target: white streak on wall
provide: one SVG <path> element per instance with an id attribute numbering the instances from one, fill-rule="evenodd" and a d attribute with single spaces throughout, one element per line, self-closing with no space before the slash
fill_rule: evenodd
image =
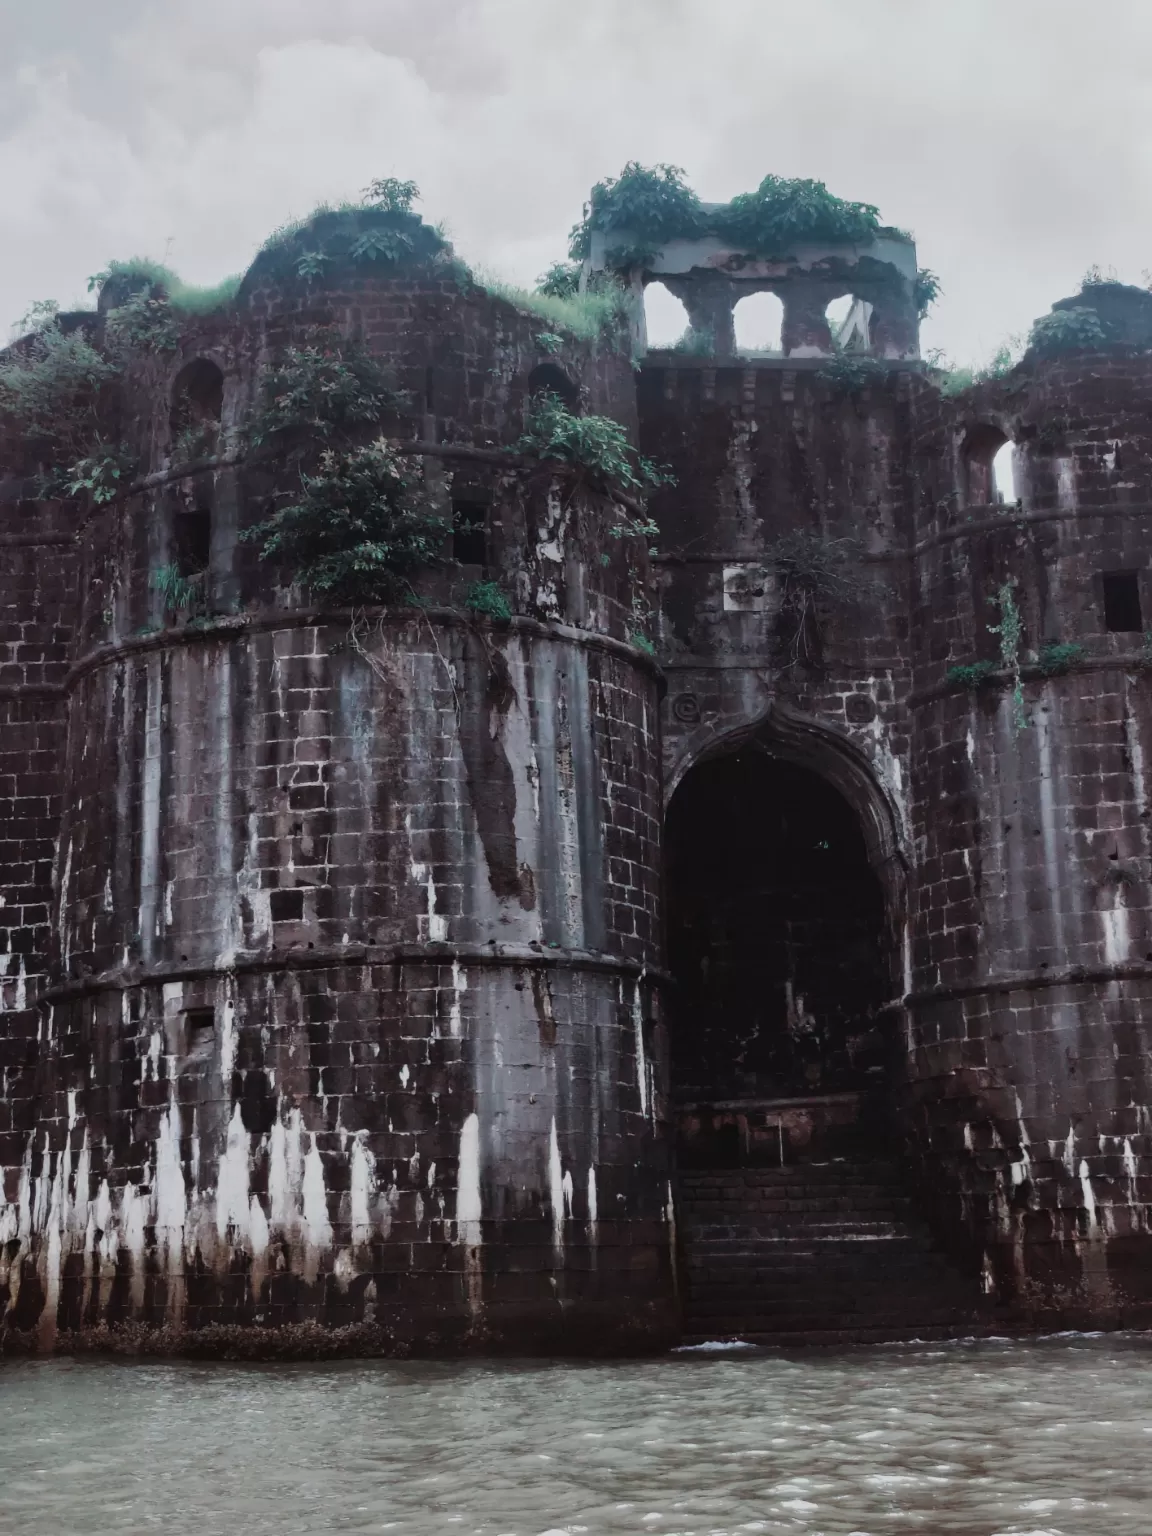
<path id="1" fill-rule="evenodd" d="M 70 838 L 67 844 L 59 890 L 58 935 L 63 965 L 66 969 L 70 958 L 70 947 L 67 923 L 69 907 L 69 889 L 71 878 L 72 856 L 73 846 Z"/>
<path id="2" fill-rule="evenodd" d="M 350 1162 L 350 1219 L 353 1245 L 362 1245 L 368 1243 L 371 1237 L 371 1203 L 376 1190 L 375 1159 L 366 1142 L 366 1133 L 360 1130 L 352 1142 Z"/>
<path id="3" fill-rule="evenodd" d="M 139 885 L 140 899 L 138 926 L 143 959 L 153 959 L 156 937 L 161 933 L 161 917 L 159 907 L 161 819 L 162 811 L 162 678 L 160 655 L 153 654 L 146 657 L 146 701 L 140 799 Z"/>
<path id="4" fill-rule="evenodd" d="M 1084 1204 L 1088 1220 L 1088 1234 L 1090 1238 L 1097 1237 L 1099 1230 L 1096 1202 L 1090 1179 L 1088 1163 L 1082 1159 L 1079 1165 L 1079 1176 Z"/>
<path id="5" fill-rule="evenodd" d="M 129 1182 L 124 1189 L 121 1200 L 120 1223 L 120 1243 L 131 1254 L 131 1292 L 133 1308 L 137 1311 L 143 1306 L 144 1294 L 144 1283 L 145 1229 L 150 1217 L 150 1200 L 140 1192 L 135 1184 Z"/>
<path id="6" fill-rule="evenodd" d="M 635 1037 L 635 1055 L 641 1116 L 647 1119 L 649 1114 L 650 1098 L 650 1087 L 649 1066 L 646 1056 L 644 1036 L 642 998 L 639 984 L 633 984 L 632 1013 Z"/>
<path id="7" fill-rule="evenodd" d="M 1063 1161 L 1068 1174 L 1075 1176 L 1076 1172 L 1075 1129 L 1071 1124 L 1063 1150 Z"/>
<path id="8" fill-rule="evenodd" d="M 173 1082 L 169 1106 L 160 1124 L 156 1155 L 155 1191 L 157 1240 L 165 1255 L 169 1272 L 181 1269 L 184 1229 L 187 1217 L 187 1196 L 180 1154 L 181 1116 L 175 1097 L 175 1086 Z"/>
<path id="9" fill-rule="evenodd" d="M 462 1030 L 461 994 L 468 988 L 467 974 L 462 969 L 458 958 L 452 961 L 452 999 L 449 1010 L 449 1032 L 451 1037 L 458 1038 Z"/>
<path id="10" fill-rule="evenodd" d="M 1039 804 L 1046 883 L 1050 899 L 1055 949 L 1061 951 L 1065 948 L 1063 891 L 1067 888 L 1058 844 L 1057 817 L 1054 791 L 1052 738 L 1050 716 L 1047 712 L 1038 712 L 1035 722 L 1035 733 L 1038 746 L 1039 768 Z"/>
<path id="11" fill-rule="evenodd" d="M 318 1147 L 316 1134 L 311 1135 L 311 1144 L 305 1158 L 302 1188 L 303 1206 L 303 1216 L 309 1247 L 316 1250 L 322 1250 L 330 1246 L 332 1239 L 332 1229 L 329 1220 L 323 1170 L 323 1161 Z"/>
<path id="12" fill-rule="evenodd" d="M 571 1220 L 573 1216 L 574 1184 L 571 1170 L 564 1171 L 562 1182 L 562 1192 L 565 1218 Z"/>
<path id="13" fill-rule="evenodd" d="M 236 1229 L 236 1235 L 244 1239 L 248 1238 L 250 1209 L 249 1170 L 249 1135 L 243 1124 L 240 1107 L 236 1104 L 229 1126 L 225 1151 L 219 1160 L 216 1202 L 216 1227 L 218 1236 L 222 1241 L 227 1238 L 229 1225 Z"/>
<path id="14" fill-rule="evenodd" d="M 480 1168 L 479 1119 L 474 1111 L 465 1120 L 460 1133 L 456 1210 L 457 1241 L 465 1248 L 465 1269 L 470 1309 L 475 1317 L 482 1305 L 482 1270 L 480 1254 L 482 1239 L 482 1214 Z"/>
<path id="15" fill-rule="evenodd" d="M 587 1189 L 587 1225 L 589 1242 L 594 1245 L 598 1242 L 598 1201 L 595 1166 L 591 1165 L 588 1170 Z"/>
<path id="16" fill-rule="evenodd" d="M 234 1005 L 230 999 L 222 1009 L 221 1034 L 221 1080 L 226 1095 L 230 1094 L 232 1074 L 234 1070 L 237 1047 L 237 1034 L 235 1026 L 235 1010 Z"/>
<path id="17" fill-rule="evenodd" d="M 1110 906 L 1099 911 L 1104 935 L 1104 959 L 1106 964 L 1120 964 L 1128 960 L 1130 955 L 1130 940 L 1129 913 L 1124 901 L 1123 887 L 1115 886 L 1109 892 Z"/>
<path id="18" fill-rule="evenodd" d="M 291 1109 L 285 1121 L 278 1117 L 271 1130 L 269 1141 L 269 1200 L 271 1226 L 290 1237 L 299 1227 L 303 1175 L 302 1118 L 299 1110 Z"/>
<path id="19" fill-rule="evenodd" d="M 556 1120 L 553 1115 L 550 1129 L 548 1174 L 553 1231 L 553 1245 L 558 1263 L 562 1260 L 563 1254 L 564 1193 L 563 1172 L 557 1134 Z"/>

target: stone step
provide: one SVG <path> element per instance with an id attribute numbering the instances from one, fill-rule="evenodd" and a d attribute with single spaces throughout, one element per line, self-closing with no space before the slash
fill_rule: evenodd
<path id="1" fill-rule="evenodd" d="M 913 1203 L 896 1164 L 867 1161 L 783 1168 L 691 1170 L 680 1176 L 678 1211 L 684 1263 L 686 1330 L 690 1338 L 742 1337 L 755 1340 L 929 1337 L 974 1331 L 987 1318 L 977 1280 L 957 1269 L 936 1247 L 927 1226 L 916 1218 Z"/>

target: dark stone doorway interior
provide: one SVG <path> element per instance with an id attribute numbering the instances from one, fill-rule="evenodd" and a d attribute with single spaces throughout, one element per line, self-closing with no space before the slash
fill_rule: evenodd
<path id="1" fill-rule="evenodd" d="M 674 1093 L 679 1105 L 682 1161 L 784 1161 L 858 1148 L 861 1136 L 874 1144 L 888 1121 L 886 1098 L 894 1052 L 891 954 L 883 888 L 869 862 L 858 818 L 843 796 L 816 772 L 751 745 L 693 768 L 672 797 L 667 817 L 666 854 L 669 964 L 677 982 L 670 1017 Z"/>

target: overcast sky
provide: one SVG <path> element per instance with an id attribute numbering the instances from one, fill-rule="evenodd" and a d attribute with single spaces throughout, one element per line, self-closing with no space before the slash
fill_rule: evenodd
<path id="1" fill-rule="evenodd" d="M 188 282 L 211 282 L 244 267 L 267 231 L 322 199 L 355 195 L 373 176 L 398 175 L 420 183 L 426 217 L 445 221 L 464 258 L 525 282 L 563 251 L 589 185 L 633 159 L 679 163 L 705 200 L 753 188 L 765 173 L 822 178 L 837 195 L 877 203 L 885 220 L 911 229 L 946 292 L 923 338 L 961 360 L 979 360 L 1074 288 L 1093 262 L 1135 283 L 1152 264 L 1152 3 L 1142 0 L 654 0 L 0 0 L 0 334 L 35 299 L 84 300 L 87 276 L 111 258 L 142 254 L 168 260 Z"/>

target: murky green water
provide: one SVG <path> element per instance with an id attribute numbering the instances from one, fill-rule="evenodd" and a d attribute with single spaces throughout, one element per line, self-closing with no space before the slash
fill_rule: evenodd
<path id="1" fill-rule="evenodd" d="M 658 1362 L 607 1364 L 364 1364 L 249 1366 L 49 1360 L 0 1364 L 0 1530 L 44 1536 L 163 1531 L 165 1536 L 389 1531 L 401 1536 L 556 1536 L 559 1532 L 713 1536 L 771 1533 L 878 1536 L 905 1531 L 990 1536 L 1147 1536 L 1152 1529 L 1152 1337 L 1113 1337 L 866 1349 L 825 1354 L 681 1353 Z"/>

